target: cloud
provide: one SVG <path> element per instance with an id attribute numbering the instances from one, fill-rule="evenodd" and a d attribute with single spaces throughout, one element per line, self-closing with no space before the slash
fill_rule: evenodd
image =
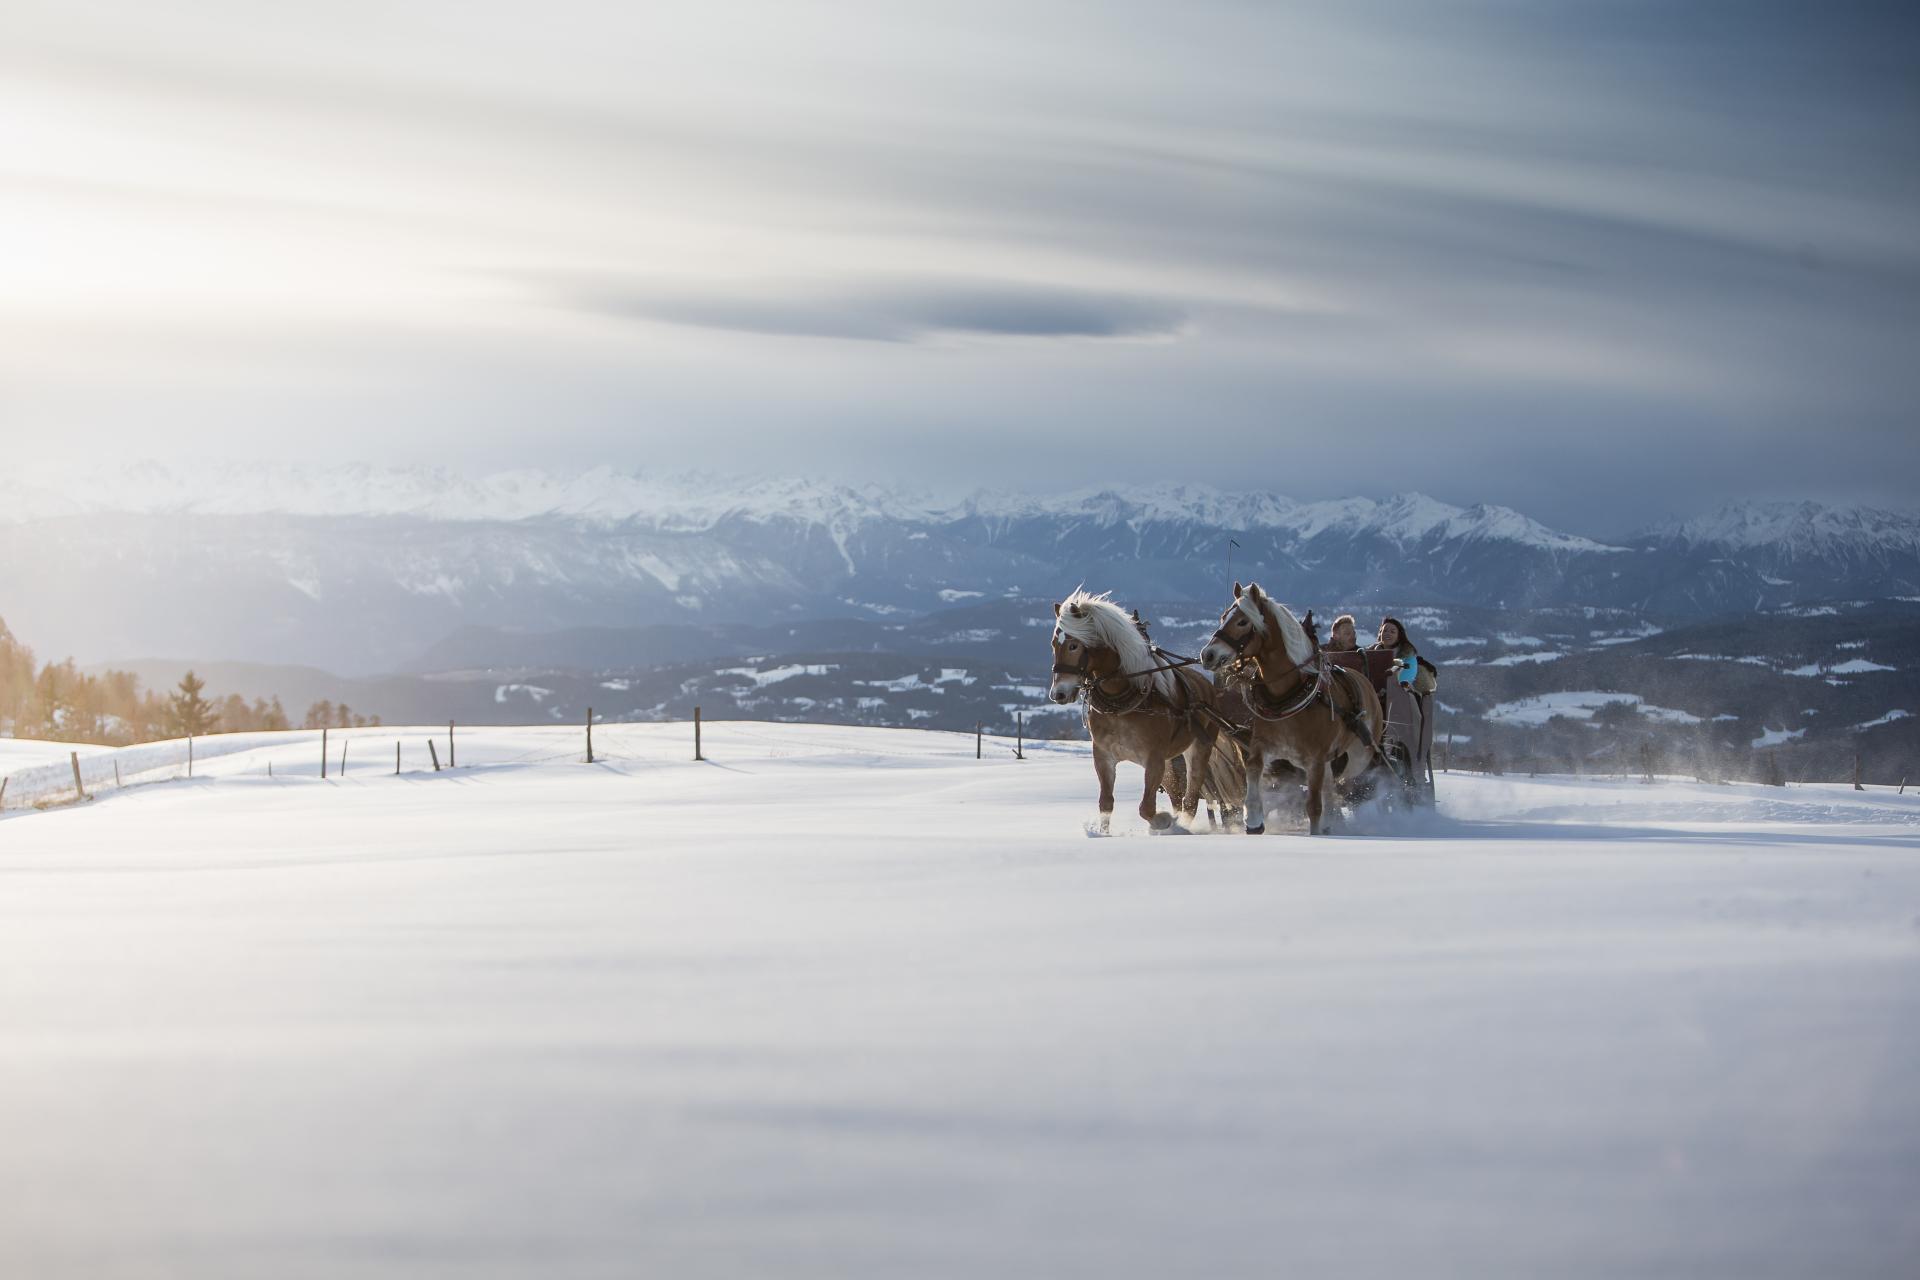
<path id="1" fill-rule="evenodd" d="M 1053 476 L 1086 465 L 1087 440 L 1178 474 L 1335 497 L 1367 484 L 1518 504 L 1597 535 L 1753 490 L 1897 496 L 1920 484 L 1920 363 L 1911 358 L 1920 298 L 1913 7 L 1839 0 L 1814 21 L 1784 0 L 1467 2 L 1377 0 L 1363 5 L 974 0 L 862 15 L 854 0 L 718 0 L 689 8 L 552 0 L 537 12 L 440 0 L 335 0 L 323 21 L 258 23 L 247 0 L 179 0 L 98 19 L 88 4 L 25 4 L 0 53 L 0 241 L 36 246 L 0 268 L 0 397 L 26 451 L 142 453 L 157 430 L 207 447 L 517 464 L 800 462 L 843 457 L 870 477 L 997 479 L 1010 457 Z"/>
<path id="2" fill-rule="evenodd" d="M 1083 339 L 1156 338 L 1177 335 L 1188 319 L 1183 307 L 1165 300 L 1057 286 L 1001 281 L 971 281 L 924 278 L 881 282 L 770 285 L 747 289 L 715 289 L 689 293 L 624 282 L 562 285 L 559 293 L 567 304 L 588 311 L 699 328 L 774 335 L 901 343 L 954 335 L 1011 338 Z"/>

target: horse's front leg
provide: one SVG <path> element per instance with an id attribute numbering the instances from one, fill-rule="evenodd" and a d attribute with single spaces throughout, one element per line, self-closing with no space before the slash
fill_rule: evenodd
<path id="1" fill-rule="evenodd" d="M 1266 765 L 1266 755 L 1264 749 L 1256 742 L 1248 747 L 1245 757 L 1245 807 L 1244 822 L 1245 832 L 1250 835 L 1262 835 L 1265 829 L 1264 776 Z"/>
<path id="2" fill-rule="evenodd" d="M 1116 761 L 1113 756 L 1096 746 L 1092 755 L 1099 787 L 1098 809 L 1100 830 L 1104 834 L 1110 831 L 1111 817 L 1115 799 Z"/>
<path id="3" fill-rule="evenodd" d="M 1156 827 L 1171 825 L 1172 819 L 1169 814 L 1165 823 L 1160 822 L 1157 802 L 1159 792 L 1168 770 L 1168 759 L 1163 755 L 1149 755 L 1144 763 L 1145 783 L 1143 795 L 1139 808 L 1139 814 L 1143 820 Z"/>
<path id="4" fill-rule="evenodd" d="M 1316 761 L 1309 765 L 1307 771 L 1307 792 L 1306 807 L 1311 835 L 1326 834 L 1326 828 L 1322 821 L 1323 815 L 1324 796 L 1330 765 L 1324 761 Z"/>

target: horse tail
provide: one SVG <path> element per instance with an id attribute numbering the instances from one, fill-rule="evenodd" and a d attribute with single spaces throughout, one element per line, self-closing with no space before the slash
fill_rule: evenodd
<path id="1" fill-rule="evenodd" d="M 1209 799 L 1225 810 L 1237 811 L 1241 806 L 1245 792 L 1245 762 L 1237 742 L 1224 732 L 1216 735 L 1205 762 L 1205 790 Z"/>

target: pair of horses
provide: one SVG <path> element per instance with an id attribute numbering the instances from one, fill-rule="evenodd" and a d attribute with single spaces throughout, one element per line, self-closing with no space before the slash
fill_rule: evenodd
<path id="1" fill-rule="evenodd" d="M 1158 791 L 1164 788 L 1190 823 L 1203 795 L 1229 826 L 1240 820 L 1248 834 L 1262 834 L 1267 823 L 1263 784 L 1269 767 L 1285 763 L 1306 774 L 1306 815 L 1313 835 L 1327 831 L 1326 796 L 1331 786 L 1350 784 L 1380 762 L 1385 715 L 1372 685 L 1356 672 L 1324 661 L 1306 628 L 1285 606 L 1254 585 L 1234 583 L 1233 596 L 1197 662 L 1209 672 L 1245 671 L 1245 701 L 1252 718 L 1243 726 L 1227 713 L 1223 686 L 1193 670 L 1194 662 L 1155 648 L 1137 614 L 1129 614 L 1106 596 L 1078 590 L 1055 606 L 1051 700 L 1062 705 L 1084 698 L 1099 792 L 1100 831 L 1110 829 L 1116 767 L 1121 761 L 1142 765 L 1147 777 L 1139 815 L 1158 830 L 1172 825 L 1173 815 L 1158 812 Z"/>

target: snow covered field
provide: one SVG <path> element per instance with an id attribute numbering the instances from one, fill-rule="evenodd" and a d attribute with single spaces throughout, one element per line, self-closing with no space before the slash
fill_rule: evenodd
<path id="1" fill-rule="evenodd" d="M 193 1276 L 1885 1276 L 1908 1273 L 1920 1251 L 1920 797 L 1830 789 L 1442 777 L 1443 812 L 1423 829 L 1334 839 L 1146 836 L 1130 813 L 1138 771 L 1122 771 L 1122 839 L 1087 840 L 1094 782 L 1082 747 L 1039 745 L 1020 763 L 1001 742 L 901 731 L 721 723 L 707 727 L 708 764 L 692 764 L 685 725 L 598 729 L 607 764 L 582 764 L 578 728 L 463 731 L 458 772 L 425 773 L 424 730 L 352 731 L 348 777 L 320 782 L 315 734 L 207 760 L 195 780 L 109 792 L 85 806 L 0 817 L 0 1275 L 29 1277 Z"/>

